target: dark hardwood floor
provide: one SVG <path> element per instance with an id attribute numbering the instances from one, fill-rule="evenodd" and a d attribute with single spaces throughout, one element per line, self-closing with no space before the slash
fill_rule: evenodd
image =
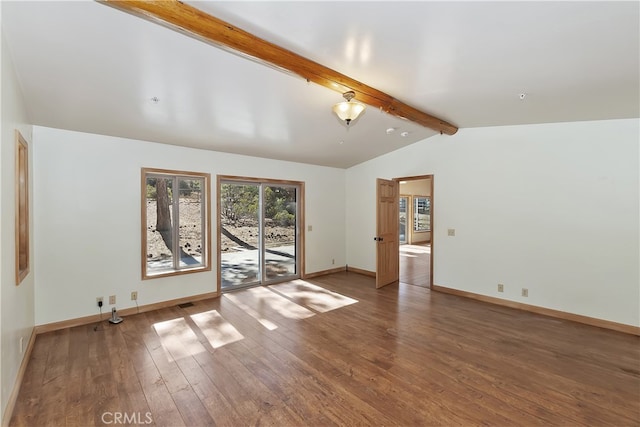
<path id="1" fill-rule="evenodd" d="M 298 281 L 228 293 L 220 298 L 126 317 L 120 325 L 101 324 L 96 332 L 93 324 L 38 335 L 10 425 L 17 426 L 70 426 L 144 424 L 169 426 L 244 425 L 298 426 L 367 425 L 634 426 L 640 425 L 640 350 L 638 337 L 479 302 L 404 284 L 392 285 L 376 291 L 373 279 L 353 273 L 342 273 L 307 281 Z"/>

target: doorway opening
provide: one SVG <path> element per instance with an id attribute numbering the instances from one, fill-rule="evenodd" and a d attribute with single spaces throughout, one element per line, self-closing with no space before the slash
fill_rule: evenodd
<path id="1" fill-rule="evenodd" d="M 417 286 L 432 288 L 433 282 L 433 174 L 413 177 L 396 178 L 399 183 L 399 234 L 400 248 L 399 252 L 400 282 Z"/>
<path id="2" fill-rule="evenodd" d="M 297 182 L 261 179 L 218 176 L 218 263 L 219 281 L 222 292 L 252 286 L 275 283 L 301 277 L 303 226 L 303 183 Z"/>

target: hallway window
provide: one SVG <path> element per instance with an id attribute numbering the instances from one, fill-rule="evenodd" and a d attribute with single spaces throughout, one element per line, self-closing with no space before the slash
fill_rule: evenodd
<path id="1" fill-rule="evenodd" d="M 414 232 L 420 232 L 431 231 L 431 201 L 430 197 L 422 196 L 414 196 Z"/>

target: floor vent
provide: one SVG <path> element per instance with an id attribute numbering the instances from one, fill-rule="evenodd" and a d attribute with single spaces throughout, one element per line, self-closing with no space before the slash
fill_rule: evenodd
<path id="1" fill-rule="evenodd" d="M 182 308 L 192 307 L 193 305 L 193 303 L 189 302 L 185 302 L 187 303 L 178 304 L 177 307 Z"/>

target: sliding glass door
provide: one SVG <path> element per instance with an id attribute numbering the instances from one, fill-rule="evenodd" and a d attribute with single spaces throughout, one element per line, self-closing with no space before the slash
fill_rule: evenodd
<path id="1" fill-rule="evenodd" d="M 221 184 L 219 189 L 220 205 L 219 215 L 220 219 L 219 233 L 221 257 L 220 269 L 222 287 L 250 285 L 260 282 L 261 278 L 259 247 L 259 238 L 261 231 L 259 209 L 259 186 L 255 184 L 230 182 Z"/>
<path id="2" fill-rule="evenodd" d="M 263 187 L 263 232 L 264 242 L 263 246 L 264 260 L 264 278 L 269 281 L 296 276 L 298 270 L 296 260 L 297 234 L 297 188 L 289 186 L 276 186 L 268 185 Z"/>
<path id="3" fill-rule="evenodd" d="M 244 181 L 231 179 L 220 179 L 219 196 L 220 281 L 223 291 L 242 287 L 275 282 L 300 277 L 299 257 L 300 249 L 300 238 L 301 184 L 259 180 Z"/>

